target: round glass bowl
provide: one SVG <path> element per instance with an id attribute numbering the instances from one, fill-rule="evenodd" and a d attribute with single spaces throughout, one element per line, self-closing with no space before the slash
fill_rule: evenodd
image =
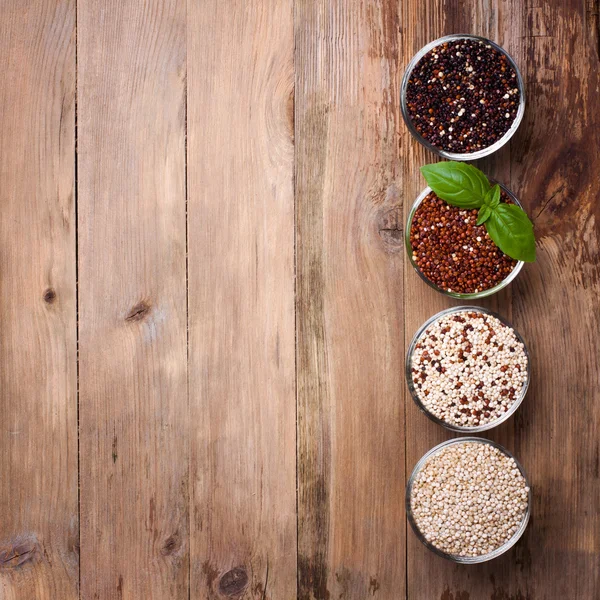
<path id="1" fill-rule="evenodd" d="M 424 323 L 415 334 L 409 346 L 406 358 L 405 373 L 407 384 L 411 395 L 418 408 L 433 421 L 452 431 L 464 433 L 477 433 L 492 429 L 510 418 L 520 406 L 528 390 L 531 374 L 531 360 L 525 342 L 521 336 L 508 321 L 492 311 L 481 307 L 473 306 L 457 306 L 442 311 L 433 316 Z M 523 345 L 527 363 L 526 379 L 519 395 L 508 409 L 501 417 L 483 425 L 475 426 L 460 426 L 448 423 L 429 412 L 419 397 L 413 381 L 412 372 L 412 359 L 416 345 L 427 328 L 433 323 L 444 316 L 461 313 L 467 311 L 479 312 L 494 317 L 510 328 L 514 333 L 516 337 Z"/>
<path id="2" fill-rule="evenodd" d="M 477 437 L 463 437 L 449 440 L 438 445 L 425 454 L 418 462 L 414 468 L 408 480 L 406 491 L 406 511 L 408 520 L 417 537 L 429 550 L 442 557 L 459 564 L 474 564 L 489 561 L 503 554 L 515 545 L 526 529 L 530 516 L 532 500 L 531 485 L 523 468 L 513 455 L 502 446 L 490 440 Z M 450 445 L 463 443 L 472 442 L 487 444 L 496 448 L 508 457 L 514 460 L 529 489 L 527 507 L 522 520 L 517 530 L 509 540 L 492 552 L 478 556 L 465 556 L 449 554 L 441 550 L 429 542 L 421 532 L 413 516 L 411 499 L 412 487 L 419 473 L 429 458 Z"/>
<path id="3" fill-rule="evenodd" d="M 468 300 L 483 298 L 494 294 L 509 285 L 517 276 L 525 263 L 518 261 L 514 268 L 506 278 L 496 285 L 490 288 L 473 293 L 465 293 L 451 292 L 440 287 L 430 280 L 423 274 L 414 260 L 412 246 L 410 240 L 410 235 L 413 218 L 419 206 L 432 190 L 430 187 L 426 187 L 417 198 L 411 208 L 407 221 L 405 231 L 405 243 L 409 259 L 411 264 L 422 280 L 438 292 L 457 299 Z M 522 208 L 522 206 L 514 194 L 507 188 L 503 185 L 499 183 L 502 190 L 506 193 L 514 204 Z M 492 185 L 499 182 L 489 179 Z"/>
<path id="4" fill-rule="evenodd" d="M 517 130 L 523 118 L 525 107 L 525 92 L 523 79 L 519 70 L 513 59 L 503 48 L 486 38 L 468 34 L 454 34 L 442 37 L 427 44 L 413 56 L 406 69 L 401 86 L 401 112 L 409 131 L 416 140 L 432 152 L 444 158 L 457 161 L 472 161 L 490 155 L 498 150 L 507 143 Z M 520 93 L 520 100 L 516 116 L 509 130 L 498 140 L 489 146 L 472 153 L 460 153 L 450 152 L 437 147 L 421 136 L 416 129 L 408 112 L 406 101 L 406 94 L 409 80 L 413 70 L 418 63 L 429 51 L 443 43 L 462 39 L 477 40 L 490 45 L 495 49 L 505 55 L 509 63 L 515 70 L 518 88 Z"/>

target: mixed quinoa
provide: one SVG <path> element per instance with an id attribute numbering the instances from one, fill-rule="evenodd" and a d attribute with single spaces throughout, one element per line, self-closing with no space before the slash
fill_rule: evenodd
<path id="1" fill-rule="evenodd" d="M 528 360 L 525 348 L 513 329 L 492 315 L 470 309 L 444 315 L 437 319 L 426 328 L 419 337 L 411 357 L 410 365 L 414 392 L 429 413 L 448 424 L 461 427 L 475 427 L 491 423 L 501 418 L 522 395 L 528 374 Z"/>

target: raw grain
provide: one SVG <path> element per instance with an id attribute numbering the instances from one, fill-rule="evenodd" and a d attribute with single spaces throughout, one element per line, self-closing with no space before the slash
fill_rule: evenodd
<path id="1" fill-rule="evenodd" d="M 419 134 L 433 145 L 448 152 L 459 153 L 471 153 L 489 147 L 505 135 L 516 118 L 520 101 L 520 94 L 516 72 L 506 55 L 485 42 L 465 38 L 443 43 L 435 47 L 422 57 L 411 73 L 406 92 L 406 105 L 410 118 Z"/>
<path id="2" fill-rule="evenodd" d="M 479 311 L 465 310 L 444 315 L 429 325 L 418 339 L 411 357 L 411 374 L 415 393 L 427 411 L 439 419 L 451 425 L 462 427 L 476 427 L 488 424 L 500 419 L 521 396 L 527 379 L 528 359 L 524 345 L 517 336 L 514 330 L 495 317 Z"/>
<path id="3" fill-rule="evenodd" d="M 497 448 L 483 442 L 467 441 L 448 445 L 429 457 L 417 475 L 412 486 L 410 498 L 412 516 L 419 530 L 428 542 L 447 554 L 463 557 L 476 557 L 488 554 L 506 544 L 517 532 L 527 512 L 529 488 L 515 461 Z"/>

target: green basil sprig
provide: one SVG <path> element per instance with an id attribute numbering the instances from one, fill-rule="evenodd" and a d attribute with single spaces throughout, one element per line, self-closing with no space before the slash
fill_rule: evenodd
<path id="1" fill-rule="evenodd" d="M 484 224 L 490 237 L 503 253 L 514 259 L 529 262 L 534 262 L 536 257 L 535 238 L 532 224 L 526 214 L 519 206 L 501 202 L 501 190 L 498 184 L 492 186 L 483 172 L 469 164 L 452 161 L 447 161 L 422 166 L 421 171 L 428 184 L 437 196 L 451 205 L 466 209 L 479 209 L 477 225 Z"/>

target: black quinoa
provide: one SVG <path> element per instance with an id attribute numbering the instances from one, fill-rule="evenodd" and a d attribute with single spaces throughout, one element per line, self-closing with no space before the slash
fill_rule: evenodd
<path id="1" fill-rule="evenodd" d="M 472 153 L 490 146 L 504 136 L 516 118 L 520 101 L 520 94 L 516 72 L 506 55 L 485 42 L 465 38 L 443 43 L 435 47 L 422 57 L 411 73 L 406 91 L 406 106 L 412 123 L 420 135 L 435 147 L 454 153 Z"/>

